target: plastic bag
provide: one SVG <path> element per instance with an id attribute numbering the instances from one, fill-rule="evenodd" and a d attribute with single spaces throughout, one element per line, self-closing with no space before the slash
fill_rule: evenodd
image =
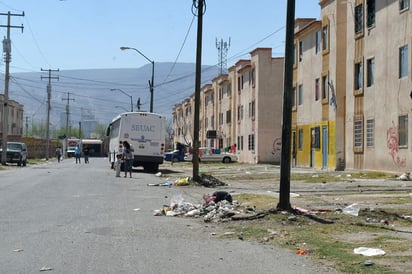
<path id="1" fill-rule="evenodd" d="M 355 204 L 352 204 L 342 209 L 342 211 L 343 213 L 348 215 L 357 216 L 359 215 L 360 207 L 358 203 L 353 203 Z"/>

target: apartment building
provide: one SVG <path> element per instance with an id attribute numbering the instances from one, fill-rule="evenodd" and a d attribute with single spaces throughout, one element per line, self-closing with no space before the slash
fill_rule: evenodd
<path id="1" fill-rule="evenodd" d="M 15 101 L 9 99 L 8 102 L 8 136 L 17 137 L 22 137 L 23 133 L 23 116 L 24 110 L 22 105 Z M 3 112 L 4 100 L 4 95 L 0 93 L 0 136 L 4 136 L 2 135 L 3 127 L 3 116 L 4 110 Z"/>
<path id="2" fill-rule="evenodd" d="M 410 171 L 412 167 L 411 141 L 409 115 L 412 109 L 411 60 L 409 49 L 411 44 L 412 26 L 412 13 L 409 0 L 385 1 L 363 0 L 357 0 L 346 8 L 352 12 L 347 14 L 348 31 L 347 40 L 347 53 L 349 62 L 347 68 L 347 78 L 346 117 L 347 121 L 346 144 L 346 164 L 348 168 L 373 170 Z"/>
<path id="3" fill-rule="evenodd" d="M 250 53 L 252 59 L 246 60 L 239 60 L 234 66 L 230 67 L 227 74 L 222 74 L 213 79 L 211 84 L 204 85 L 201 89 L 199 116 L 200 122 L 200 128 L 199 137 L 201 146 L 209 147 L 226 151 L 231 151 L 237 154 L 240 162 L 251 163 L 280 163 L 281 149 L 281 131 L 283 95 L 283 74 L 284 58 L 273 58 L 271 48 L 258 48 Z M 183 142 L 189 145 L 193 144 L 192 133 L 189 129 L 193 129 L 193 112 L 187 109 L 194 110 L 194 94 L 183 102 L 175 106 L 172 112 L 174 133 L 174 142 Z"/>

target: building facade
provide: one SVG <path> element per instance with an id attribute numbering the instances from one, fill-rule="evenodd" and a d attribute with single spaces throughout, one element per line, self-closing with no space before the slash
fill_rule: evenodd
<path id="1" fill-rule="evenodd" d="M 408 171 L 412 170 L 412 130 L 409 116 L 412 111 L 412 73 L 410 48 L 412 43 L 412 12 L 409 0 L 353 0 L 349 1 L 331 0 L 319 0 L 320 19 L 295 19 L 294 67 L 293 74 L 291 154 L 293 166 L 335 170 L 354 169 L 363 170 Z M 230 68 L 227 75 L 219 75 L 212 84 L 202 88 L 201 129 L 201 145 L 223 148 L 234 142 L 240 162 L 251 163 L 277 162 L 280 155 L 283 78 L 283 59 L 272 58 L 270 49 L 260 48 L 251 52 L 251 60 L 240 60 Z M 214 129 L 223 134 L 217 139 L 206 139 L 206 131 Z M 193 110 L 193 98 L 189 99 Z"/>
<path id="2" fill-rule="evenodd" d="M 22 137 L 23 135 L 23 116 L 24 110 L 23 105 L 22 105 L 15 101 L 9 99 L 8 102 L 8 136 L 10 136 L 14 138 L 17 137 Z M 4 103 L 4 95 L 0 93 L 0 135 L 2 138 L 3 134 L 3 117 L 4 109 L 3 111 Z"/>
<path id="3" fill-rule="evenodd" d="M 229 151 L 237 154 L 240 162 L 251 163 L 279 163 L 281 148 L 281 124 L 283 97 L 283 74 L 284 58 L 273 58 L 271 48 L 258 48 L 250 53 L 252 59 L 246 60 L 240 60 L 233 66 L 229 68 L 228 73 L 219 75 L 213 79 L 211 84 L 207 84 L 201 88 L 199 115 L 199 139 L 201 146 L 213 148 L 223 151 Z M 174 134 L 174 143 L 179 142 L 189 145 L 193 145 L 194 95 L 180 103 L 172 110 Z"/>

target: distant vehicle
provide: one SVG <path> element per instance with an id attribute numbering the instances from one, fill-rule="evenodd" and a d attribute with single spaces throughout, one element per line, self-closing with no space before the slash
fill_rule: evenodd
<path id="1" fill-rule="evenodd" d="M 174 151 L 167 152 L 166 151 L 164 160 L 167 161 L 171 161 L 175 162 L 184 161 L 184 159 L 185 155 L 180 152 L 182 151 L 176 150 L 172 150 Z"/>
<path id="2" fill-rule="evenodd" d="M 76 148 L 78 144 L 81 150 L 81 147 L 82 143 L 80 139 L 75 137 L 72 137 L 67 139 L 67 150 L 66 148 L 67 153 L 67 157 L 74 157 L 75 155 L 75 148 Z"/>
<path id="3" fill-rule="evenodd" d="M 220 150 L 216 150 L 211 148 L 204 147 L 200 147 L 202 148 L 199 148 L 199 161 L 202 162 L 216 162 L 229 163 L 237 161 L 237 157 L 235 154 L 222 152 Z M 192 161 L 193 157 L 193 154 L 188 154 L 184 157 L 185 161 Z"/>
<path id="4" fill-rule="evenodd" d="M 147 112 L 126 112 L 118 115 L 108 126 L 106 134 L 109 139 L 109 160 L 112 165 L 115 161 L 115 158 L 118 151 L 120 141 L 128 141 L 132 146 L 134 150 L 134 154 L 133 167 L 142 166 L 145 171 L 154 172 L 158 170 L 160 164 L 162 164 L 164 160 L 164 154 L 166 135 L 166 120 L 165 116 L 160 114 Z"/>
<path id="5" fill-rule="evenodd" d="M 26 166 L 28 153 L 27 147 L 25 143 L 17 142 L 7 142 L 7 157 L 6 162 L 13 163 L 17 163 L 18 166 Z M 2 152 L 2 148 L 0 143 L 0 156 Z"/>
<path id="6" fill-rule="evenodd" d="M 188 147 L 189 146 L 182 143 L 177 142 L 176 145 L 175 150 L 168 152 L 165 155 L 165 161 L 174 161 L 172 162 L 184 161 L 185 153 L 185 152 Z"/>

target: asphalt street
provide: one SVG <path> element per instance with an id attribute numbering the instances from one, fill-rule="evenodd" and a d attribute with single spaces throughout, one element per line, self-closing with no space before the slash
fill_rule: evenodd
<path id="1" fill-rule="evenodd" d="M 196 199 L 196 195 L 190 196 L 187 189 L 183 190 L 179 187 L 151 187 L 146 184 L 164 183 L 165 178 L 146 173 L 139 169 L 134 170 L 133 178 L 116 178 L 114 171 L 109 168 L 108 160 L 104 158 L 90 158 L 90 164 L 75 164 L 74 159 L 66 159 L 59 163 L 52 161 L 42 164 L 23 167 L 8 167 L 4 170 L 0 170 L 0 231 L 2 236 L 0 240 L 0 273 L 36 273 L 43 270 L 51 273 L 206 273 L 332 273 L 304 256 L 298 256 L 291 251 L 241 240 L 224 240 L 218 237 L 223 233 L 216 225 L 204 223 L 201 219 L 176 217 L 154 216 L 154 210 L 170 204 L 172 200 L 183 196 L 187 199 Z"/>

